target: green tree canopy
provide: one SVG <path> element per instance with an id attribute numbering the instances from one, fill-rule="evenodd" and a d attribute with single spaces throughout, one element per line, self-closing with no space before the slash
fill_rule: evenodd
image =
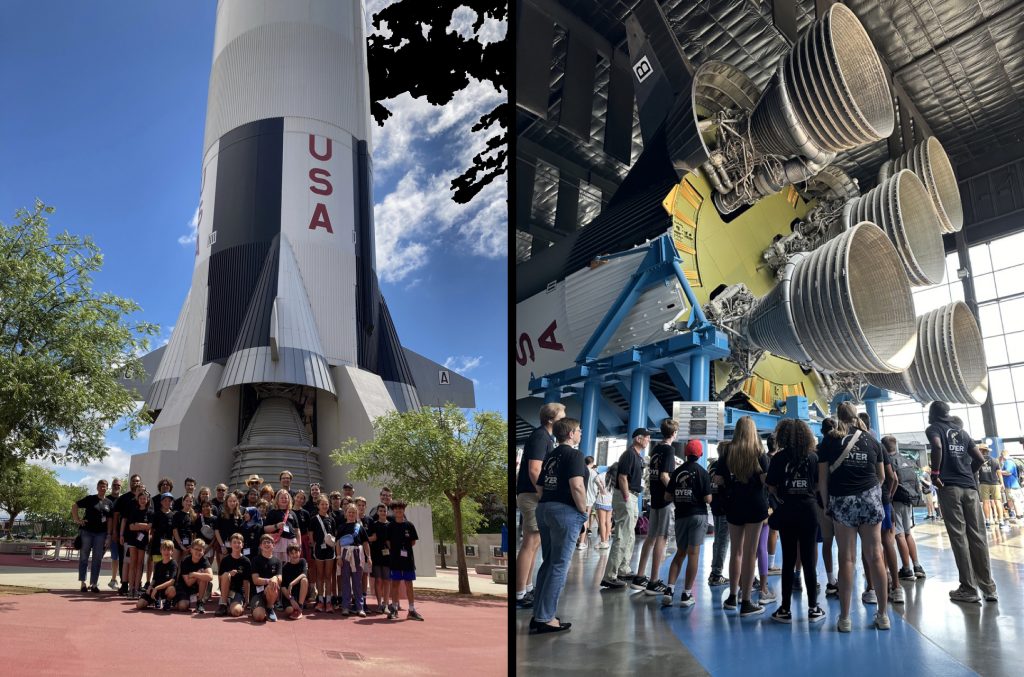
<path id="1" fill-rule="evenodd" d="M 55 463 L 85 463 L 105 457 L 105 432 L 123 418 L 132 437 L 149 421 L 146 414 L 135 409 L 135 396 L 118 379 L 142 372 L 140 357 L 149 346 L 146 337 L 157 333 L 156 325 L 127 319 L 140 308 L 134 301 L 94 290 L 92 276 L 101 268 L 104 258 L 93 240 L 63 232 L 51 238 L 47 218 L 55 210 L 37 200 L 33 210 L 19 209 L 11 226 L 0 222 L 0 468 L 19 459 L 46 458 Z"/>
<path id="2" fill-rule="evenodd" d="M 441 409 L 426 408 L 416 411 L 387 413 L 374 421 L 374 439 L 363 443 L 351 439 L 332 454 L 332 459 L 351 468 L 350 474 L 357 480 L 387 483 L 397 498 L 430 504 L 444 496 L 450 503 L 454 521 L 459 570 L 459 592 L 470 593 L 463 546 L 463 501 L 467 496 L 491 493 L 507 494 L 507 423 L 498 412 L 476 412 L 471 423 L 462 410 L 450 403 Z"/>
<path id="3" fill-rule="evenodd" d="M 64 496 L 61 485 L 54 471 L 27 462 L 17 462 L 8 467 L 6 471 L 0 474 L 0 508 L 10 515 L 8 526 L 11 530 L 18 515 L 24 512 L 39 513 L 58 510 L 63 503 Z M 64 506 L 65 511 L 70 509 L 69 504 Z"/>

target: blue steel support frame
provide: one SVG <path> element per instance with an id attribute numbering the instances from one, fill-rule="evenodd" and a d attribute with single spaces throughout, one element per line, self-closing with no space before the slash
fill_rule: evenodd
<path id="1" fill-rule="evenodd" d="M 709 397 L 710 367 L 710 361 L 705 353 L 698 353 L 690 356 L 689 361 L 689 397 L 691 401 L 706 401 Z M 707 444 L 701 440 L 702 450 L 706 453 L 702 454 L 699 461 L 700 465 L 706 468 L 707 464 Z"/>
<path id="2" fill-rule="evenodd" d="M 583 456 L 596 456 L 596 442 L 599 413 L 600 392 L 601 388 L 599 376 L 593 375 L 585 380 L 583 390 L 581 424 L 582 431 L 579 449 Z"/>
<path id="3" fill-rule="evenodd" d="M 650 384 L 650 373 L 647 368 L 636 366 L 631 373 L 629 422 L 628 426 L 630 433 L 637 428 L 647 428 L 647 410 L 648 392 Z"/>

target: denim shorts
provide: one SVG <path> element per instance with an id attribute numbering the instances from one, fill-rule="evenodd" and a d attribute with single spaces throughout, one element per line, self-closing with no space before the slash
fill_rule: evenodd
<path id="1" fill-rule="evenodd" d="M 390 580 L 397 581 L 412 581 L 416 579 L 416 574 L 414 570 L 410 570 L 390 569 L 389 574 Z"/>
<path id="2" fill-rule="evenodd" d="M 860 493 L 847 496 L 829 495 L 829 514 L 835 522 L 854 528 L 864 525 L 878 524 L 883 521 L 885 515 L 881 500 L 881 488 L 879 484 Z"/>

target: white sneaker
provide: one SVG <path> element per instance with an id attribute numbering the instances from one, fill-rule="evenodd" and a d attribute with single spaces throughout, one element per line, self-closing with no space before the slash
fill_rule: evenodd
<path id="1" fill-rule="evenodd" d="M 111 579 L 108 583 L 108 587 L 112 590 L 118 590 L 120 586 L 116 579 Z"/>
<path id="2" fill-rule="evenodd" d="M 875 591 L 873 589 L 865 591 L 862 595 L 862 603 L 866 605 L 873 605 L 877 604 L 877 599 Z"/>
<path id="3" fill-rule="evenodd" d="M 877 629 L 882 630 L 889 630 L 891 626 L 890 621 L 886 613 L 876 612 L 874 619 L 874 623 Z"/>
<path id="4" fill-rule="evenodd" d="M 596 549 L 606 549 L 610 548 L 610 542 L 606 541 L 605 542 L 601 542 L 597 544 Z"/>
<path id="5" fill-rule="evenodd" d="M 889 598 L 892 603 L 899 604 L 903 604 L 905 601 L 904 594 L 904 590 L 899 586 L 896 587 L 889 590 Z"/>
<path id="6" fill-rule="evenodd" d="M 584 551 L 588 549 L 588 545 L 586 541 L 581 541 L 575 548 L 579 551 Z"/>
<path id="7" fill-rule="evenodd" d="M 777 601 L 777 598 L 770 588 L 766 591 L 762 591 L 759 595 L 759 603 L 763 605 L 763 604 L 768 603 L 773 603 Z"/>

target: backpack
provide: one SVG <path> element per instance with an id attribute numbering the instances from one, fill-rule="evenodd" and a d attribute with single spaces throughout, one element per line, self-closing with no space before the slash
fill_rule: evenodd
<path id="1" fill-rule="evenodd" d="M 918 477 L 917 466 L 904 456 L 896 453 L 895 464 L 895 469 L 898 485 L 893 496 L 894 501 L 914 505 L 921 499 Z"/>

